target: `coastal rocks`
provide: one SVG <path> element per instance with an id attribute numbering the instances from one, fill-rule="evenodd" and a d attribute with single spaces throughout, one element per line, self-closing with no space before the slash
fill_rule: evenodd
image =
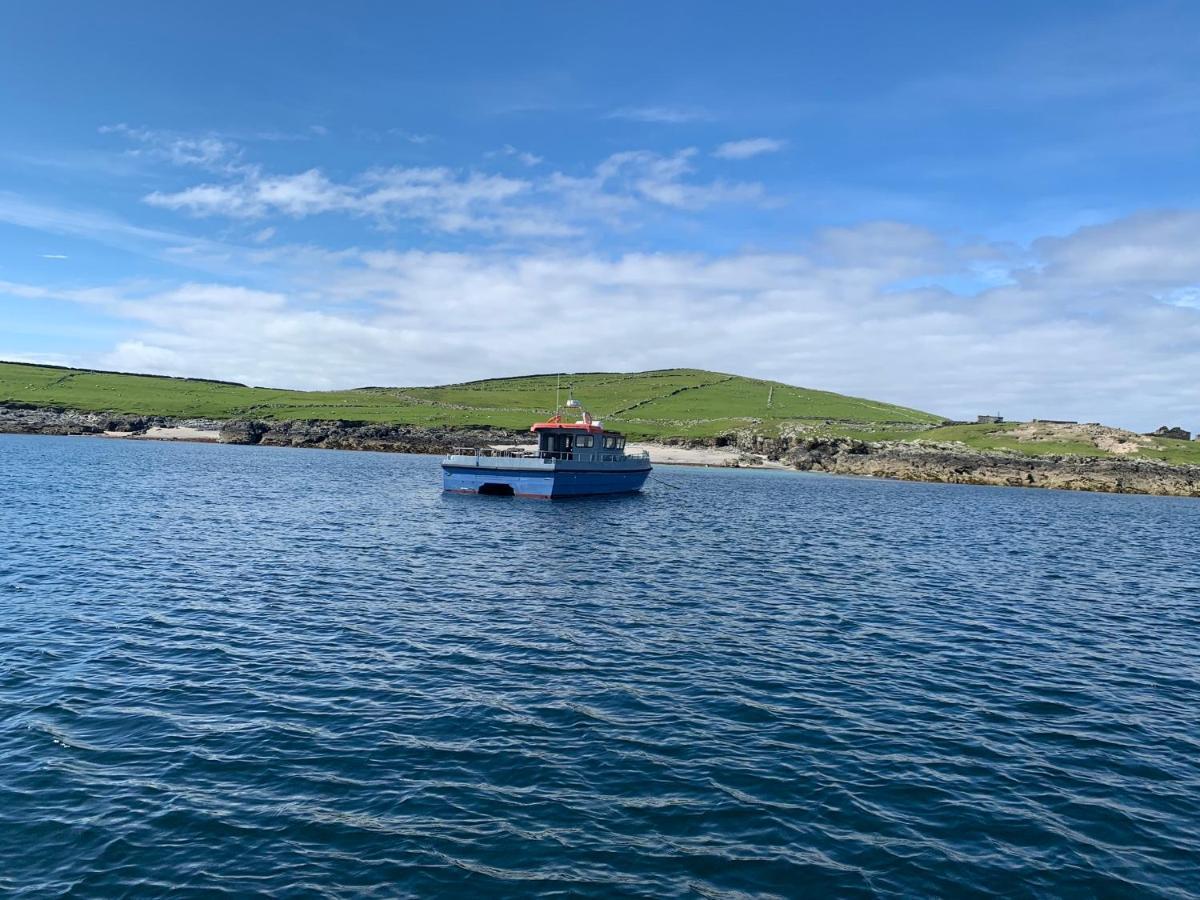
<path id="1" fill-rule="evenodd" d="M 144 416 L 133 414 L 88 412 L 20 403 L 0 403 L 0 433 L 56 435 L 104 435 L 118 437 L 156 436 L 153 432 L 164 429 L 189 429 L 215 432 L 222 423 L 205 419 L 178 419 L 160 416 Z"/>
<path id="2" fill-rule="evenodd" d="M 266 422 L 250 420 L 233 420 L 222 423 L 219 430 L 218 443 L 252 445 L 260 443 L 264 435 L 269 431 L 270 427 Z"/>
<path id="3" fill-rule="evenodd" d="M 867 443 L 843 439 L 802 441 L 787 458 L 796 469 L 837 474 L 872 476 L 917 481 L 987 485 L 1052 488 L 1068 490 L 1200 497 L 1200 466 L 1173 465 L 1152 460 L 1095 458 L 1066 456 L 1031 456 L 976 450 L 954 443 L 896 442 Z"/>
<path id="4" fill-rule="evenodd" d="M 335 421 L 285 421 L 237 420 L 223 423 L 219 437 L 221 443 L 333 449 L 366 450 L 417 453 L 445 453 L 456 447 L 484 447 L 496 444 L 512 444 L 527 439 L 526 433 L 483 427 L 461 429 L 441 426 L 421 426 Z"/>
<path id="5" fill-rule="evenodd" d="M 165 421 L 159 418 L 124 414 L 88 413 L 62 409 L 38 407 L 28 404 L 10 403 L 0 405 L 0 433 L 18 433 L 60 435 L 101 434 L 107 432 L 140 433 Z"/>

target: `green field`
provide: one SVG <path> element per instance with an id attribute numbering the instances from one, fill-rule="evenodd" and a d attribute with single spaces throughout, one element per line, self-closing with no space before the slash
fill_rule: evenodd
<path id="1" fill-rule="evenodd" d="M 192 379 L 114 373 L 0 362 L 0 401 L 88 411 L 215 419 L 312 420 L 440 426 L 483 426 L 519 430 L 554 413 L 557 375 L 543 375 L 498 379 L 435 387 L 388 388 L 374 387 L 328 392 L 298 391 Z M 943 425 L 941 416 L 899 406 L 779 383 L 701 370 L 677 369 L 635 373 L 563 374 L 563 401 L 569 387 L 594 415 L 636 439 L 706 439 L 748 429 L 769 436 L 795 431 L 870 441 L 889 440 L 954 441 L 979 450 L 998 450 L 1033 455 L 1073 455 L 1103 457 L 1110 455 L 1087 441 L 1019 441 L 1007 435 L 1016 425 Z M 1134 457 L 1200 465 L 1200 443 L 1155 438 Z"/>
<path id="2" fill-rule="evenodd" d="M 373 387 L 333 392 L 295 391 L 199 380 L 101 372 L 0 362 L 0 401 L 91 411 L 210 419 L 335 420 L 351 422 L 465 426 L 476 425 L 520 429 L 553 413 L 557 375 L 543 375 L 489 380 L 436 387 L 392 388 Z M 750 427 L 774 434 L 785 424 L 839 425 L 887 433 L 894 422 L 909 427 L 928 427 L 943 421 L 939 416 L 898 406 L 816 390 L 700 370 L 678 369 L 636 373 L 590 373 L 562 375 L 564 402 L 568 385 L 592 413 L 635 437 L 711 437 Z"/>

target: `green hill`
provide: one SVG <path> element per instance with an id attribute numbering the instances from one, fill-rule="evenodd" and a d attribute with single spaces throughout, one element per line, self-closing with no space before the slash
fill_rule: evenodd
<path id="1" fill-rule="evenodd" d="M 424 425 L 483 425 L 519 429 L 554 412 L 556 374 L 486 380 L 438 387 L 394 388 L 373 387 L 327 392 L 259 388 L 224 382 L 71 369 L 15 363 L 0 363 L 0 401 L 92 411 L 216 419 L 333 420 Z M 709 437 L 749 427 L 776 434 L 781 426 L 811 423 L 835 432 L 868 437 L 910 432 L 942 422 L 939 416 L 894 405 L 773 382 L 700 370 L 675 369 L 637 373 L 586 373 L 562 375 L 564 401 L 568 385 L 591 412 L 634 437 Z"/>

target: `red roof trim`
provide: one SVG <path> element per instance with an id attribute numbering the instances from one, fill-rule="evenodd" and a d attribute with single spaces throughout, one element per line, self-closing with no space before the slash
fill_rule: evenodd
<path id="1" fill-rule="evenodd" d="M 568 423 L 550 421 L 536 423 L 531 426 L 530 431 L 535 432 L 542 430 L 551 430 L 564 429 L 582 431 L 598 434 L 603 433 L 603 428 L 593 424 L 590 425 L 582 422 L 574 423 Z"/>

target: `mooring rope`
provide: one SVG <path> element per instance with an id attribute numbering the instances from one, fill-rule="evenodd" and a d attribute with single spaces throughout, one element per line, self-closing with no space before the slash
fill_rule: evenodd
<path id="1" fill-rule="evenodd" d="M 658 476 L 651 473 L 649 477 L 659 483 L 676 490 L 682 490 L 682 488 L 665 480 Z"/>

